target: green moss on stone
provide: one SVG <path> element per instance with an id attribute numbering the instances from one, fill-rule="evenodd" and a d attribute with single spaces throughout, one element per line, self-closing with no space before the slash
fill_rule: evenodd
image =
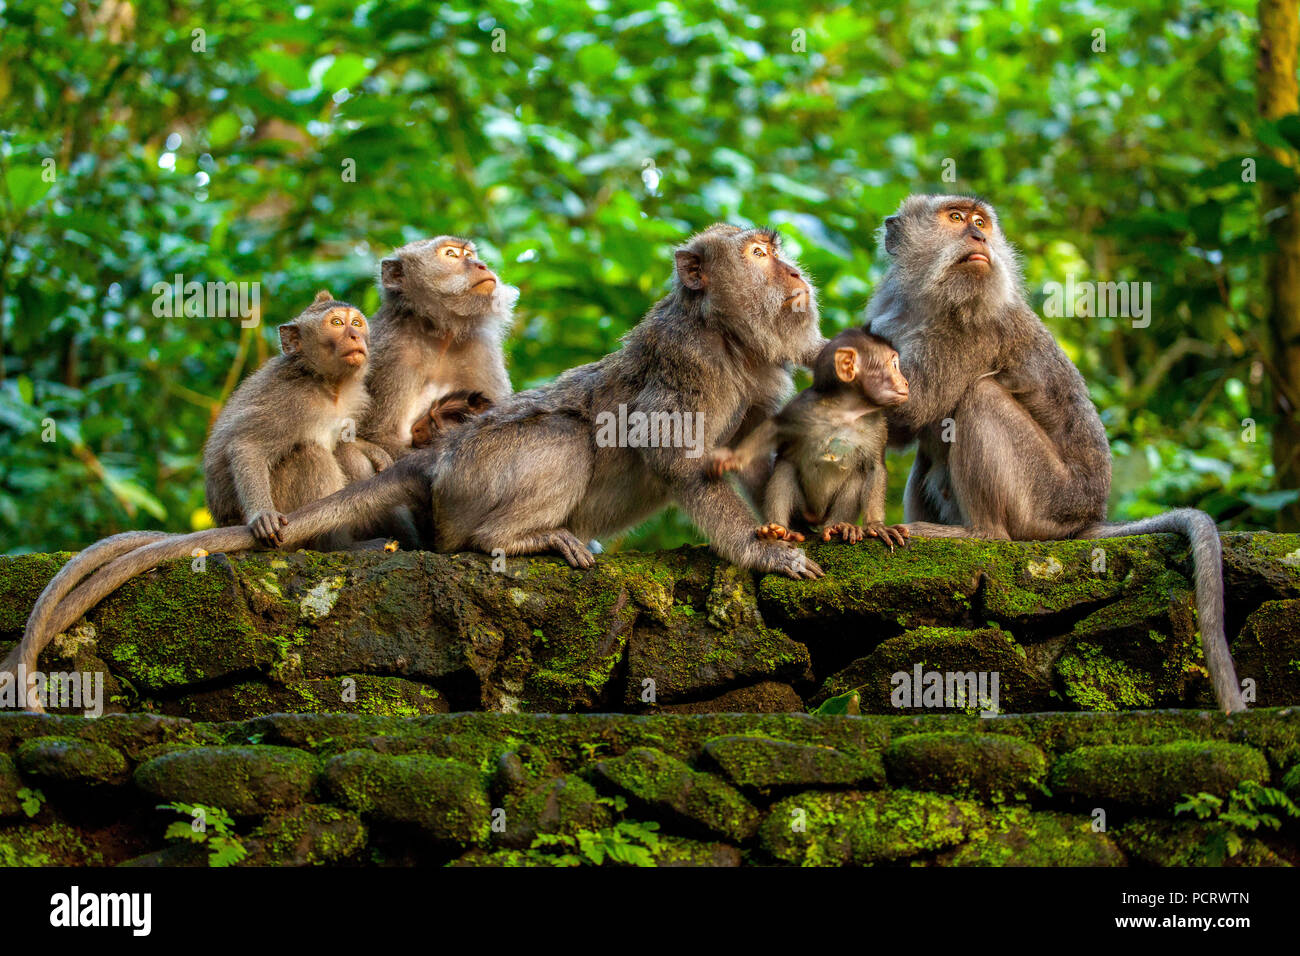
<path id="1" fill-rule="evenodd" d="M 355 813 L 324 805 L 306 804 L 273 816 L 254 832 L 251 842 L 259 845 L 259 850 L 246 861 L 251 865 L 312 866 L 339 863 L 356 857 L 365 847 L 369 831 Z"/>
<path id="2" fill-rule="evenodd" d="M 25 775 L 59 782 L 93 784 L 121 782 L 127 776 L 128 764 L 122 753 L 112 747 L 71 737 L 50 736 L 30 739 L 21 744 L 16 755 L 18 765 Z"/>
<path id="3" fill-rule="evenodd" d="M 101 866 L 105 862 L 100 851 L 88 845 L 79 831 L 63 823 L 55 823 L 45 826 L 0 830 L 0 867 L 91 866 Z"/>
<path id="4" fill-rule="evenodd" d="M 598 761 L 593 768 L 600 777 L 640 803 L 726 838 L 741 841 L 751 835 L 758 826 L 759 815 L 739 792 L 711 775 L 693 770 L 684 762 L 655 749 L 641 747 L 630 750 L 621 756 Z"/>
<path id="5" fill-rule="evenodd" d="M 703 749 L 723 770 L 735 785 L 765 794 L 791 787 L 847 787 L 855 789 L 878 789 L 886 784 L 880 753 L 873 751 L 857 754 L 844 753 L 830 747 L 802 744 L 762 737 L 734 735 L 710 739 Z"/>
<path id="6" fill-rule="evenodd" d="M 388 756 L 364 750 L 353 750 L 327 761 L 324 776 L 326 787 L 334 799 L 368 817 L 389 822 L 418 826 L 431 839 L 470 846 L 485 843 L 490 830 L 490 807 L 477 770 L 453 760 L 420 755 Z"/>
<path id="7" fill-rule="evenodd" d="M 969 841 L 952 851 L 941 855 L 937 862 L 947 866 L 990 866 L 1073 867 L 1124 866 L 1126 861 L 1115 842 L 1104 833 L 1093 831 L 1090 819 L 1049 812 L 1032 812 L 1022 805 L 1000 808 L 990 819 L 988 825 L 974 831 Z"/>
<path id="8" fill-rule="evenodd" d="M 1135 670 L 1124 662 L 1108 656 L 1099 646 L 1085 642 L 1079 642 L 1056 662 L 1054 670 L 1061 680 L 1065 695 L 1083 709 L 1107 711 L 1148 708 L 1153 705 L 1154 680 L 1150 674 Z"/>
<path id="9" fill-rule="evenodd" d="M 984 822 L 985 814 L 978 804 L 964 800 L 908 791 L 864 793 L 860 792 L 808 791 L 776 802 L 758 832 L 762 848 L 779 862 L 808 866 L 886 863 L 909 859 L 961 843 Z"/>
<path id="10" fill-rule="evenodd" d="M 137 769 L 134 780 L 140 788 L 162 799 L 221 808 L 237 816 L 258 814 L 300 802 L 312 789 L 320 768 L 316 758 L 298 749 L 261 745 L 257 746 L 197 747 L 165 754 L 149 761 Z"/>
<path id="11" fill-rule="evenodd" d="M 1203 741 L 1182 741 L 1151 747 L 1112 745 L 1081 747 L 1058 758 L 1051 770 L 1049 787 L 1055 795 L 1094 805 L 1111 803 L 1170 812 L 1183 795 L 1205 792 L 1224 797 L 1244 780 L 1267 782 L 1269 774 L 1267 762 L 1257 750 L 1238 744 Z"/>
<path id="12" fill-rule="evenodd" d="M 1040 791 L 1046 768 L 1046 759 L 1039 747 L 1011 736 L 998 734 L 940 733 L 923 733 L 896 738 L 885 751 L 885 760 L 891 781 L 897 786 L 917 790 L 935 790 L 996 801 L 1009 797 L 1024 799 Z"/>

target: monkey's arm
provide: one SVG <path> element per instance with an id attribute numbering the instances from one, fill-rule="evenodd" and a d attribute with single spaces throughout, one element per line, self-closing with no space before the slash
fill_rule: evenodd
<path id="1" fill-rule="evenodd" d="M 232 441 L 228 452 L 231 470 L 242 514 L 250 529 L 260 543 L 273 547 L 282 543 L 283 536 L 282 530 L 288 519 L 275 508 L 271 490 L 270 469 L 272 450 L 249 438 L 240 438 Z"/>
<path id="2" fill-rule="evenodd" d="M 781 458 L 776 464 L 764 492 L 763 519 L 766 524 L 775 524 L 788 529 L 802 498 L 796 469 L 793 463 Z"/>
<path id="3" fill-rule="evenodd" d="M 774 450 L 778 434 L 778 427 L 774 419 L 768 418 L 752 430 L 733 448 L 716 448 L 710 455 L 708 462 L 708 471 L 711 477 L 719 477 L 726 472 L 747 470 L 757 461 L 761 459 L 765 460 Z"/>

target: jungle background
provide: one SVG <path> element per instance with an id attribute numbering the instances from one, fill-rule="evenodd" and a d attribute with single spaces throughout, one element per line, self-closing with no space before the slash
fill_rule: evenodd
<path id="1" fill-rule="evenodd" d="M 274 351 L 275 325 L 294 316 L 321 286 L 373 313 L 378 259 L 400 243 L 445 232 L 475 237 L 486 260 L 523 291 L 508 356 L 515 388 L 530 387 L 611 350 L 669 284 L 672 245 L 714 220 L 776 225 L 819 286 L 825 334 L 857 323 L 884 266 L 875 231 L 906 194 L 921 190 L 973 192 L 992 198 L 1023 257 L 1028 291 L 1039 306 L 1049 281 L 1151 282 L 1151 325 L 1089 315 L 1045 320 L 1088 381 L 1115 451 L 1114 517 L 1135 518 L 1174 506 L 1201 506 L 1228 528 L 1297 527 L 1296 427 L 1289 397 L 1300 392 L 1300 241 L 1297 208 L 1294 1 L 1042 0 L 803 4 L 589 0 L 450 2 L 0 2 L 0 553 L 74 548 L 121 529 L 204 527 L 201 450 L 209 425 L 234 386 Z M 180 273 L 188 280 L 260 282 L 262 321 L 155 317 L 151 287 Z M 672 511 L 607 546 L 667 547 L 699 536 Z M 911 456 L 891 457 L 893 516 Z"/>

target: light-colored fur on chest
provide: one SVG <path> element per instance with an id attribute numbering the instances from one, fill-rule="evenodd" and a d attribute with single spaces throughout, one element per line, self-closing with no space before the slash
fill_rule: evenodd
<path id="1" fill-rule="evenodd" d="M 345 431 L 355 435 L 359 422 L 367 407 L 367 396 L 362 379 L 359 375 L 355 380 L 343 384 L 335 398 L 323 392 L 312 397 L 318 414 L 306 416 L 306 420 L 312 423 L 312 427 L 299 436 L 302 444 L 316 444 L 332 452 L 336 449 Z"/>

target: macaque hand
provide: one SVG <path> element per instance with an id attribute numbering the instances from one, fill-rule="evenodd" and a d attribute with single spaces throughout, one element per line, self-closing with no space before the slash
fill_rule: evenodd
<path id="1" fill-rule="evenodd" d="M 250 531 L 259 544 L 274 549 L 283 543 L 283 534 L 281 529 L 288 524 L 288 517 L 277 511 L 269 509 L 255 515 L 248 525 Z"/>
<path id="2" fill-rule="evenodd" d="M 739 459 L 730 449 L 720 448 L 712 451 L 706 466 L 706 474 L 713 479 L 721 478 L 725 473 L 738 470 L 742 467 Z"/>
<path id="3" fill-rule="evenodd" d="M 817 563 L 810 558 L 801 550 L 791 546 L 776 545 L 765 547 L 755 564 L 755 570 L 782 574 L 795 579 L 814 579 L 824 577 L 824 572 Z"/>
<path id="4" fill-rule="evenodd" d="M 805 535 L 790 530 L 781 525 L 774 523 L 770 523 L 760 526 L 755 532 L 755 537 L 761 540 L 782 541 L 800 543 L 805 540 Z"/>
<path id="5" fill-rule="evenodd" d="M 838 522 L 823 527 L 821 534 L 822 542 L 830 542 L 834 536 L 839 535 L 843 542 L 854 544 L 861 542 L 867 532 L 863 527 L 849 522 Z"/>
<path id="6" fill-rule="evenodd" d="M 895 546 L 906 546 L 910 533 L 906 525 L 898 525 L 888 526 L 880 522 L 869 522 L 863 529 L 866 536 L 879 538 L 893 550 Z"/>

